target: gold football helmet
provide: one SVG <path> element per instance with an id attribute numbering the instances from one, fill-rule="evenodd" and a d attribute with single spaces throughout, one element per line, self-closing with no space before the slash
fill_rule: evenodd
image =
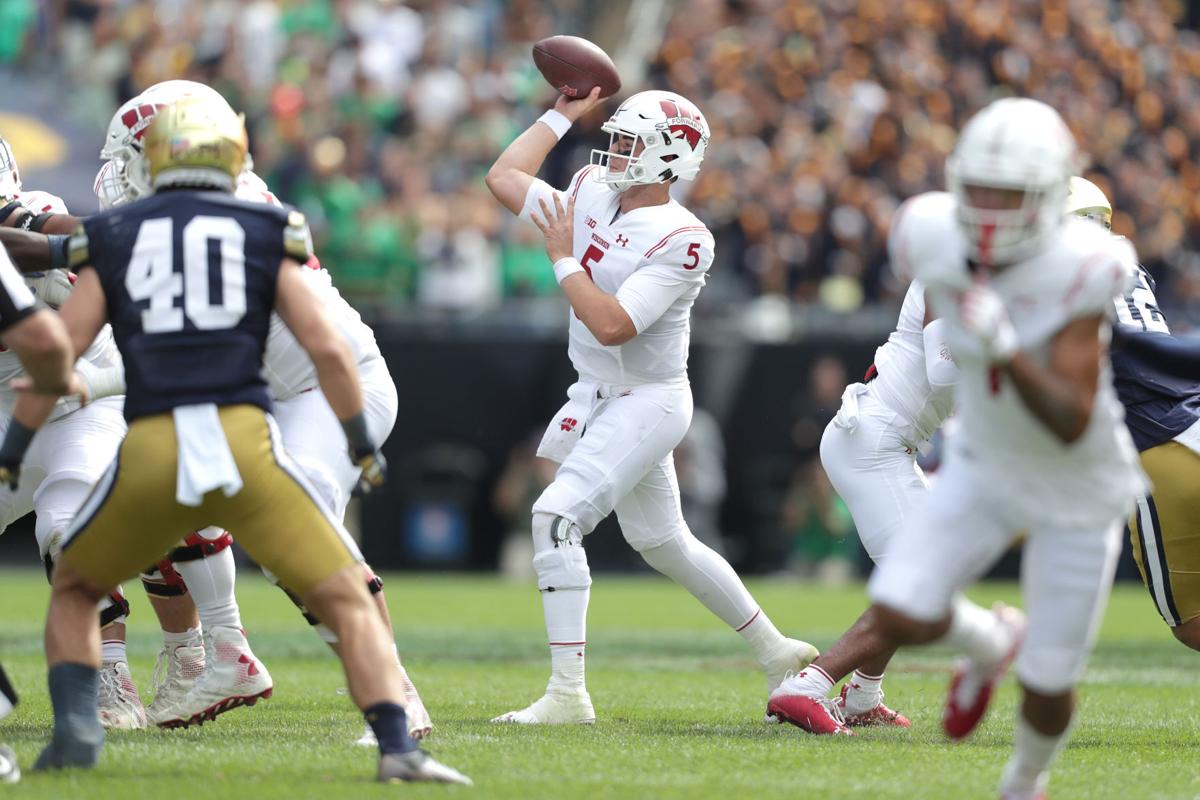
<path id="1" fill-rule="evenodd" d="M 165 186 L 189 186 L 218 189 L 232 192 L 246 163 L 248 146 L 243 115 L 234 113 L 228 105 L 203 96 L 188 96 L 159 111 L 145 136 L 145 162 L 150 184 L 157 190 Z"/>
<path id="2" fill-rule="evenodd" d="M 1071 176 L 1066 204 L 1066 211 L 1068 215 L 1082 217 L 1098 223 L 1107 229 L 1111 229 L 1111 223 L 1113 212 L 1110 202 L 1101 189 L 1095 184 L 1079 176 Z"/>

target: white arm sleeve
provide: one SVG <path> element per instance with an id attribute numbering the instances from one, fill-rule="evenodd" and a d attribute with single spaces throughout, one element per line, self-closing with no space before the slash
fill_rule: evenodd
<path id="1" fill-rule="evenodd" d="M 553 198 L 556 193 L 560 194 L 565 208 L 569 197 L 574 196 L 578 199 L 578 195 L 584 187 L 584 182 L 593 169 L 590 165 L 578 171 L 572 178 L 566 191 L 560 192 L 546 182 L 538 178 L 534 178 L 527 192 L 519 217 L 524 220 L 531 221 L 531 214 L 537 213 L 538 217 L 542 217 L 539 201 L 544 200 L 553 211 Z"/>
<path id="2" fill-rule="evenodd" d="M 677 265 L 652 264 L 637 270 L 623 283 L 616 294 L 617 301 L 629 316 L 639 334 L 655 322 L 689 289 L 704 280 L 704 274 L 698 271 L 686 272 Z"/>
<path id="3" fill-rule="evenodd" d="M 630 317 L 639 334 L 652 325 L 678 300 L 689 291 L 697 291 L 704 285 L 707 273 L 713 262 L 714 252 L 712 235 L 704 230 L 688 236 L 679 236 L 653 255 L 654 261 L 636 270 L 621 286 L 616 295 L 618 302 Z"/>
<path id="4" fill-rule="evenodd" d="M 936 388 L 948 387 L 956 382 L 958 375 L 958 368 L 951 354 L 950 349 L 946 342 L 946 323 L 940 319 L 935 319 L 923 328 L 923 345 L 927 380 L 931 387 Z"/>
<path id="5" fill-rule="evenodd" d="M 519 217 L 526 221 L 532 221 L 532 214 L 536 213 L 538 217 L 542 217 L 539 201 L 544 200 L 553 208 L 553 198 L 556 190 L 546 182 L 536 177 L 529 187 Z"/>

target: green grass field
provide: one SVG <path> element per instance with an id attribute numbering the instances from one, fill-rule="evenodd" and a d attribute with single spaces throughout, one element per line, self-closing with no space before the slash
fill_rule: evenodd
<path id="1" fill-rule="evenodd" d="M 250 572 L 238 586 L 243 618 L 255 648 L 276 679 L 274 698 L 189 731 L 110 732 L 100 767 L 92 772 L 49 776 L 26 774 L 19 786 L 0 786 L 0 798 L 254 798 L 471 796 L 483 798 L 633 798 L 650 797 L 989 798 L 1010 750 L 1015 689 L 1007 680 L 987 722 L 969 743 L 951 746 L 941 737 L 938 719 L 951 657 L 937 650 L 901 653 L 887 679 L 888 703 L 913 718 L 912 731 L 873 730 L 856 739 L 815 739 L 786 726 L 763 726 L 764 683 L 740 640 L 682 590 L 663 579 L 597 578 L 590 610 L 588 683 L 599 718 L 595 727 L 537 729 L 490 725 L 489 717 L 533 701 L 544 687 L 548 668 L 539 598 L 532 586 L 476 577 L 389 577 L 387 587 L 402 652 L 437 725 L 427 748 L 476 779 L 475 788 L 373 785 L 374 752 L 353 747 L 362 720 L 345 696 L 340 668 L 282 595 Z M 1200 659 L 1172 640 L 1140 586 L 1125 585 L 1115 592 L 1084 687 L 1078 726 L 1050 784 L 1054 798 L 1200 798 Z M 40 639 L 48 590 L 39 571 L 0 571 L 0 655 L 24 701 L 0 727 L 0 740 L 13 745 L 27 769 L 46 739 L 51 720 Z M 777 624 L 786 631 L 825 646 L 862 610 L 863 587 L 830 588 L 761 580 L 750 587 Z M 131 586 L 130 659 L 138 684 L 147 688 L 160 639 L 140 587 Z M 996 584 L 975 593 L 979 600 L 1015 599 L 1016 587 Z"/>

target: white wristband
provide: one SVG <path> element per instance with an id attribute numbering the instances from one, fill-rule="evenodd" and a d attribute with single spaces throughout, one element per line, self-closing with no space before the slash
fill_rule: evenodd
<path id="1" fill-rule="evenodd" d="M 574 257 L 565 257 L 555 262 L 553 268 L 557 282 L 561 285 L 564 280 L 571 275 L 576 273 L 585 272 L 584 268 L 581 265 Z"/>
<path id="2" fill-rule="evenodd" d="M 555 134 L 560 141 L 572 125 L 572 121 L 560 112 L 554 109 L 549 109 L 537 120 L 548 126 Z"/>

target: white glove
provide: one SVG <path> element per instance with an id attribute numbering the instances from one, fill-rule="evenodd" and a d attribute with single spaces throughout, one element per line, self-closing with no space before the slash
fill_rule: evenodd
<path id="1" fill-rule="evenodd" d="M 25 281 L 36 297 L 40 298 L 47 306 L 57 309 L 63 304 L 70 295 L 73 287 L 69 273 L 63 269 L 52 269 L 44 272 L 25 275 Z"/>
<path id="2" fill-rule="evenodd" d="M 959 297 L 959 322 L 964 331 L 977 339 L 985 356 L 990 362 L 1003 364 L 1009 362 L 1019 349 L 1019 340 L 1002 301 L 998 294 L 986 284 L 975 283 Z"/>

